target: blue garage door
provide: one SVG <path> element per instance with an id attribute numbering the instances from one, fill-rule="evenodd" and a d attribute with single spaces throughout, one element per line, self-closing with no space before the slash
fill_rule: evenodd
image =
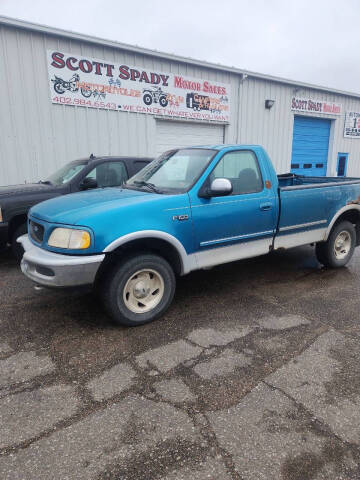
<path id="1" fill-rule="evenodd" d="M 331 120 L 310 117 L 298 116 L 294 116 L 294 122 L 291 167 L 291 172 L 301 175 L 312 176 L 326 176 L 329 140 Z"/>

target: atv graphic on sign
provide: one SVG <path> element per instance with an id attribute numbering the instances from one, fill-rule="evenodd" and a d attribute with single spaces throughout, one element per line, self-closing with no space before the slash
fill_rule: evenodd
<path id="1" fill-rule="evenodd" d="M 151 87 L 153 88 L 149 88 L 143 89 L 143 101 L 145 105 L 149 106 L 153 103 L 159 103 L 161 107 L 166 107 L 168 104 L 167 93 L 163 92 L 160 87 Z"/>

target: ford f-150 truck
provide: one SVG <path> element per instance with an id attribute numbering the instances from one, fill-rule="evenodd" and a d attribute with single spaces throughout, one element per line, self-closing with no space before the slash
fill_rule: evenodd
<path id="1" fill-rule="evenodd" d="M 355 246 L 360 244 L 360 178 L 347 178 L 303 177 L 292 174 L 276 175 L 272 163 L 262 147 L 250 145 L 219 145 L 172 150 L 159 157 L 130 179 L 120 188 L 109 188 L 56 198 L 34 206 L 29 213 L 29 235 L 20 237 L 25 252 L 21 265 L 23 273 L 38 284 L 51 287 L 67 287 L 92 284 L 100 291 L 106 308 L 116 322 L 132 326 L 150 322 L 164 313 L 172 301 L 175 291 L 176 275 L 184 275 L 192 271 L 242 259 L 265 254 L 273 250 L 315 243 L 317 259 L 328 267 L 341 267 L 351 259 Z"/>

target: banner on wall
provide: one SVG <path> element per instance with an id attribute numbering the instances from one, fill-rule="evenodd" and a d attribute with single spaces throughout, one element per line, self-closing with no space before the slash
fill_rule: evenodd
<path id="1" fill-rule="evenodd" d="M 74 106 L 168 116 L 202 120 L 226 122 L 230 122 L 230 85 L 214 81 L 195 79 L 179 74 L 165 73 L 152 69 L 131 66 L 125 63 L 119 64 L 56 50 L 47 50 L 50 94 L 52 103 Z"/>
<path id="2" fill-rule="evenodd" d="M 341 104 L 321 100 L 317 100 L 306 98 L 293 97 L 291 103 L 291 110 L 299 112 L 315 113 L 335 115 L 341 115 L 342 111 L 342 107 Z"/>
<path id="3" fill-rule="evenodd" d="M 344 133 L 344 137 L 353 138 L 360 138 L 360 112 L 346 112 L 345 119 Z"/>

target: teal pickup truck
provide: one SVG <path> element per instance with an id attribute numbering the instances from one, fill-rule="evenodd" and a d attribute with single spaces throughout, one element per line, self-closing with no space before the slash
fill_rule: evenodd
<path id="1" fill-rule="evenodd" d="M 34 206 L 29 213 L 28 236 L 19 237 L 25 251 L 21 266 L 23 273 L 38 284 L 50 287 L 75 287 L 81 285 L 93 285 L 100 290 L 104 304 L 111 316 L 120 324 L 137 325 L 149 322 L 162 315 L 171 304 L 175 291 L 176 275 L 184 275 L 192 271 L 242 259 L 265 254 L 273 250 L 315 243 L 318 261 L 330 267 L 342 267 L 350 260 L 355 248 L 360 242 L 360 178 L 347 178 L 303 177 L 291 174 L 277 176 L 268 156 L 262 147 L 250 145 L 215 145 L 174 150 L 167 152 L 151 163 L 120 187 L 77 193 L 49 200 Z"/>

